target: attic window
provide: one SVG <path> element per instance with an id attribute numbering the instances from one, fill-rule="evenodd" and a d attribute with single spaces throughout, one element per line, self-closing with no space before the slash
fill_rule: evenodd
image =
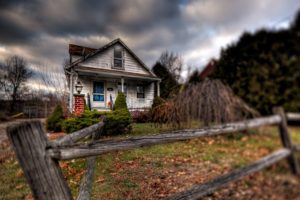
<path id="1" fill-rule="evenodd" d="M 125 67 L 123 65 L 124 62 L 123 61 L 123 54 L 122 49 L 118 48 L 115 48 L 114 51 L 114 65 L 112 65 L 116 68 L 121 68 Z"/>

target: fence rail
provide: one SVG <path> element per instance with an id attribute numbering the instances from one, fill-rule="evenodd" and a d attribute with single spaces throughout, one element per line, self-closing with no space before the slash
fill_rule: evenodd
<path id="1" fill-rule="evenodd" d="M 134 137 L 123 140 L 118 140 L 98 141 L 91 145 L 75 145 L 68 147 L 54 147 L 47 150 L 47 153 L 50 157 L 61 160 L 65 160 L 84 157 L 100 155 L 106 153 L 114 151 L 131 149 L 141 147 L 167 143 L 196 138 L 216 135 L 239 131 L 257 127 L 264 125 L 270 125 L 279 123 L 281 119 L 279 115 L 274 115 L 274 116 L 259 118 L 240 122 L 214 126 L 210 128 L 198 129 L 189 129 L 162 134 L 146 136 Z"/>
<path id="2" fill-rule="evenodd" d="M 101 122 L 53 141 L 48 141 L 40 123 L 36 121 L 30 122 L 25 122 L 7 129 L 8 136 L 12 143 L 19 161 L 30 186 L 35 199 L 58 199 L 63 200 L 72 198 L 70 190 L 63 176 L 57 161 L 78 158 L 87 157 L 87 169 L 81 184 L 79 194 L 77 200 L 89 199 L 92 182 L 93 173 L 96 161 L 96 156 L 113 151 L 117 151 L 173 142 L 223 134 L 245 130 L 252 128 L 268 125 L 278 125 L 281 141 L 284 148 L 272 153 L 257 161 L 245 167 L 233 171 L 201 185 L 197 185 L 188 190 L 167 198 L 171 200 L 180 199 L 198 199 L 229 183 L 249 174 L 258 171 L 275 163 L 282 159 L 287 158 L 291 170 L 293 174 L 299 174 L 300 170 L 295 156 L 295 152 L 300 149 L 300 144 L 293 146 L 288 133 L 287 124 L 287 120 L 300 121 L 300 114 L 294 113 L 290 113 L 284 114 L 282 107 L 276 110 L 275 115 L 248 120 L 239 122 L 213 126 L 208 128 L 198 129 L 188 129 L 170 132 L 163 134 L 128 138 L 128 139 L 102 141 L 98 140 L 105 123 L 103 118 Z M 76 144 L 81 138 L 92 137 L 91 143 L 86 144 Z"/>

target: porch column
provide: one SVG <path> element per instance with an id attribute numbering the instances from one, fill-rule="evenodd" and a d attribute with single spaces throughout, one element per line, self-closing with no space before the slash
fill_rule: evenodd
<path id="1" fill-rule="evenodd" d="M 70 80 L 69 83 L 70 81 L 69 87 L 70 85 L 69 91 L 70 89 L 69 98 L 69 111 L 72 112 L 73 110 L 73 73 L 71 73 L 70 76 Z"/>
<path id="2" fill-rule="evenodd" d="M 124 92 L 124 78 L 122 76 L 121 81 L 121 90 L 123 94 Z"/>
<path id="3" fill-rule="evenodd" d="M 157 81 L 157 96 L 160 97 L 160 81 Z"/>

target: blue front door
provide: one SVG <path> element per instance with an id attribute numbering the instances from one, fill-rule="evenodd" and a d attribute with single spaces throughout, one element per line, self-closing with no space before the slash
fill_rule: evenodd
<path id="1" fill-rule="evenodd" d="M 95 81 L 94 83 L 93 81 L 93 103 L 92 107 L 105 107 L 105 93 L 104 82 Z"/>

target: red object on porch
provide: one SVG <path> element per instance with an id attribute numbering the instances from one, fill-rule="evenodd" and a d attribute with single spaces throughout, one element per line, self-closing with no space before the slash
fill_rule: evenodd
<path id="1" fill-rule="evenodd" d="M 74 113 L 75 115 L 79 115 L 83 113 L 84 111 L 84 94 L 74 94 L 74 98 L 75 102 L 74 101 L 75 106 L 74 107 Z"/>

